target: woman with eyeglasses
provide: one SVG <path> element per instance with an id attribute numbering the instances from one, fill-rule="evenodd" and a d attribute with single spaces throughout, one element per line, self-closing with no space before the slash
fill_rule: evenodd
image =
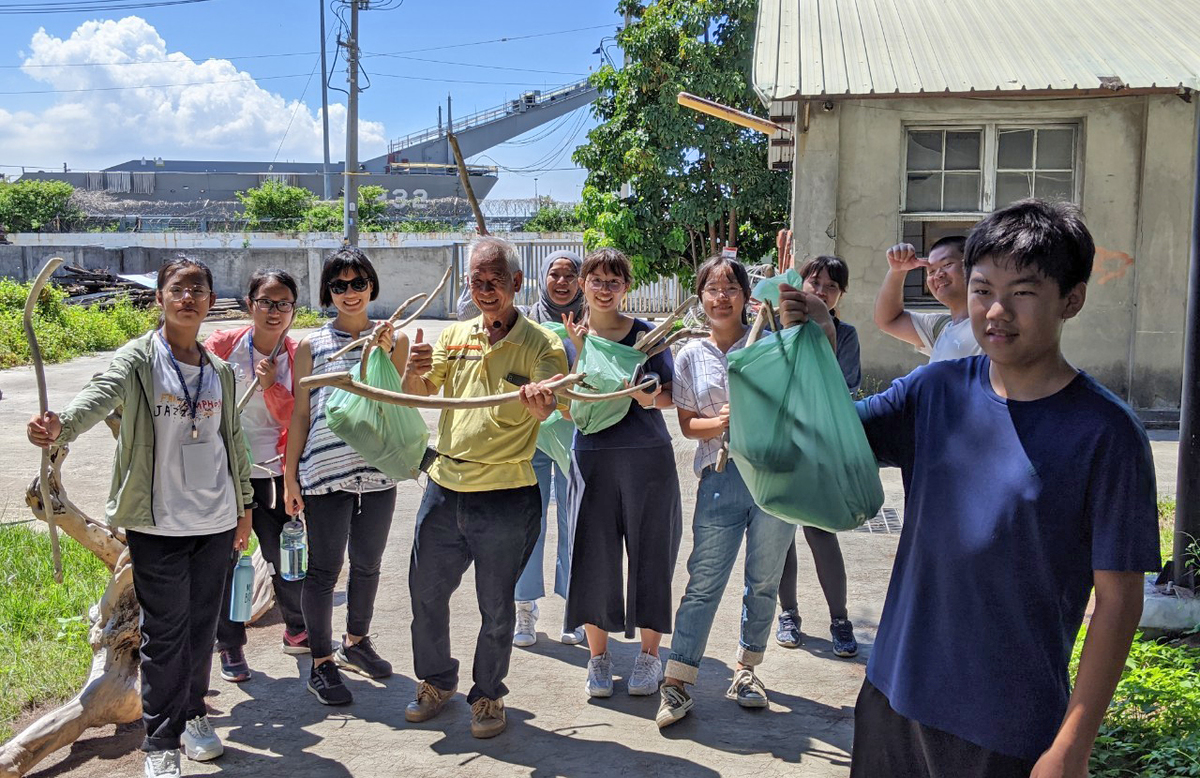
<path id="1" fill-rule="evenodd" d="M 764 512 L 755 503 L 734 461 L 728 461 L 722 471 L 716 471 L 724 434 L 729 429 L 728 354 L 745 346 L 749 330 L 745 308 L 750 296 L 749 275 L 737 260 L 716 256 L 701 264 L 695 285 L 712 332 L 708 338 L 692 340 L 682 348 L 676 361 L 673 394 L 682 433 L 698 443 L 693 466 L 699 478 L 693 522 L 693 546 L 688 562 L 689 581 L 676 615 L 675 626 L 656 722 L 660 729 L 683 719 L 695 704 L 685 686 L 697 683 L 700 664 L 718 606 L 745 537 L 744 580 L 740 637 L 733 680 L 725 696 L 746 708 L 767 707 L 768 695 L 754 669 L 761 663 L 771 631 L 776 592 L 787 548 L 791 548 L 796 527 Z"/>
<path id="2" fill-rule="evenodd" d="M 671 629 L 672 604 L 671 582 L 682 533 L 682 510 L 673 446 L 660 409 L 671 407 L 673 361 L 669 350 L 649 359 L 644 371 L 659 376 L 659 387 L 635 395 L 625 416 L 617 424 L 592 434 L 575 433 L 568 500 L 575 529 L 566 617 L 568 624 L 583 624 L 591 656 L 585 687 L 591 697 L 607 697 L 613 694 L 612 665 L 608 649 L 608 633 L 621 631 L 630 639 L 640 630 L 641 648 L 628 679 L 628 693 L 638 696 L 654 695 L 663 679 L 662 664 L 658 656 L 662 635 Z M 580 324 L 569 314 L 563 318 L 577 351 L 582 351 L 586 338 L 602 338 L 630 346 L 652 325 L 620 312 L 632 280 L 632 267 L 624 253 L 608 247 L 587 255 L 580 272 L 586 304 L 586 320 Z M 627 577 L 623 570 L 626 554 L 629 560 Z"/>
<path id="3" fill-rule="evenodd" d="M 379 278 L 369 259 L 358 248 L 348 247 L 335 252 L 324 264 L 320 281 L 320 305 L 337 308 L 337 317 L 303 339 L 296 351 L 293 375 L 295 399 L 284 460 L 286 512 L 293 516 L 305 511 L 309 546 L 309 565 L 302 591 L 302 609 L 313 661 L 307 688 L 325 705 L 350 704 L 353 696 L 341 678 L 338 666 L 374 679 L 391 676 L 392 666 L 378 655 L 368 635 L 378 587 L 381 561 L 391 523 L 396 491 L 394 481 L 366 463 L 356 451 L 328 430 L 324 407 L 332 388 L 306 389 L 299 384 L 305 376 L 352 370 L 362 358 L 361 346 L 335 359 L 331 355 L 362 335 L 380 334 L 379 347 L 391 353 L 392 362 L 402 374 L 407 357 L 409 343 L 404 333 L 394 333 L 390 322 L 375 323 L 367 316 L 368 304 L 379 295 Z M 333 591 L 348 551 L 349 563 L 346 633 L 335 654 L 332 639 Z"/>
<path id="4" fill-rule="evenodd" d="M 257 387 L 241 414 L 243 431 L 250 450 L 255 503 L 253 526 L 263 558 L 273 567 L 272 587 L 284 621 L 282 651 L 291 654 L 308 653 L 308 641 L 301 608 L 302 581 L 288 581 L 280 575 L 280 537 L 283 526 L 290 518 L 284 509 L 284 485 L 282 461 L 287 435 L 287 427 L 293 412 L 292 370 L 297 342 L 286 334 L 292 322 L 298 287 L 292 276 L 281 269 L 256 271 L 250 278 L 246 303 L 252 319 L 252 325 L 213 333 L 204 344 L 214 354 L 230 363 L 235 373 L 239 398 L 257 378 Z M 223 680 L 242 683 L 252 676 L 245 656 L 246 624 L 228 619 L 231 588 L 227 586 L 216 636 Z M 282 338 L 282 347 L 275 359 L 271 358 Z"/>
<path id="5" fill-rule="evenodd" d="M 141 611 L 141 694 L 146 777 L 179 778 L 181 747 L 190 760 L 205 761 L 221 756 L 224 747 L 208 721 L 205 698 L 209 687 L 212 648 L 231 554 L 247 549 L 254 495 L 239 414 L 233 370 L 202 347 L 197 335 L 213 301 L 213 276 L 207 266 L 182 256 L 165 264 L 158 272 L 156 300 L 163 314 L 161 327 L 131 341 L 117 351 L 106 371 L 93 378 L 62 412 L 33 417 L 26 434 L 39 447 L 68 444 L 118 408 L 122 409 L 106 517 L 108 526 L 125 530 L 136 598 Z"/>

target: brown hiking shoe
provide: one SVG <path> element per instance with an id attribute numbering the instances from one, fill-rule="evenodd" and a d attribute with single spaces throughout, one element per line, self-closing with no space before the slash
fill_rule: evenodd
<path id="1" fill-rule="evenodd" d="M 472 713 L 471 730 L 473 737 L 481 739 L 495 737 L 506 729 L 506 721 L 504 707 L 502 698 L 493 700 L 486 698 L 479 698 L 472 705 Z"/>
<path id="2" fill-rule="evenodd" d="M 440 712 L 456 692 L 456 688 L 448 690 L 442 690 L 423 681 L 417 686 L 417 696 L 415 700 L 407 705 L 405 712 L 406 720 L 413 723 L 423 722 L 432 718 Z"/>

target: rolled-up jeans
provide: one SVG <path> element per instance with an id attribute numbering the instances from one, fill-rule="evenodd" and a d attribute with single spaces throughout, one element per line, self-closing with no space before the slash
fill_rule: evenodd
<path id="1" fill-rule="evenodd" d="M 734 462 L 730 460 L 724 472 L 717 472 L 710 466 L 703 470 L 698 488 L 693 526 L 693 547 L 688 562 L 689 581 L 675 618 L 675 628 L 665 675 L 688 683 L 695 683 L 715 615 L 744 536 L 746 540 L 742 617 L 737 662 L 752 667 L 761 663 L 774 619 L 775 600 L 785 556 L 794 539 L 796 527 L 766 513 L 755 504 Z"/>
<path id="2" fill-rule="evenodd" d="M 567 497 L 568 479 L 558 466 L 547 454 L 538 449 L 532 460 L 541 498 L 541 530 L 531 556 L 518 580 L 514 597 L 515 601 L 533 601 L 545 596 L 543 562 L 549 504 L 552 492 L 556 502 L 557 526 L 557 553 L 555 571 L 554 592 L 566 599 L 570 568 L 572 532 Z"/>

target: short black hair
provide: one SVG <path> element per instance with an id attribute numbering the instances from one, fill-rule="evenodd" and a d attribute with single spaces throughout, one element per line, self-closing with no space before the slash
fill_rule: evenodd
<path id="1" fill-rule="evenodd" d="M 181 252 L 159 268 L 156 282 L 157 290 L 162 292 L 171 275 L 180 270 L 196 268 L 204 271 L 209 288 L 215 292 L 212 273 L 209 267 L 202 262 L 192 259 Z"/>
<path id="2" fill-rule="evenodd" d="M 801 266 L 798 271 L 802 279 L 817 275 L 823 270 L 827 272 L 830 278 L 840 289 L 844 293 L 848 290 L 849 276 L 848 267 L 844 260 L 839 257 L 830 255 L 820 255 L 806 260 Z"/>
<path id="3" fill-rule="evenodd" d="M 284 270 L 275 268 L 257 270 L 249 279 L 247 296 L 252 299 L 260 287 L 270 281 L 277 281 L 285 286 L 292 294 L 294 302 L 298 297 L 298 287 L 294 278 Z"/>
<path id="4" fill-rule="evenodd" d="M 927 255 L 940 248 L 947 246 L 953 246 L 957 251 L 961 255 L 965 254 L 965 247 L 967 239 L 965 236 L 957 235 L 940 238 L 932 245 L 927 253 Z"/>
<path id="5" fill-rule="evenodd" d="M 320 304 L 324 307 L 331 307 L 333 303 L 329 285 L 346 270 L 353 270 L 358 277 L 365 277 L 371 284 L 370 300 L 375 300 L 379 293 L 379 278 L 371 262 L 359 248 L 354 246 L 347 246 L 336 251 L 326 261 L 321 272 L 319 299 Z"/>
<path id="6" fill-rule="evenodd" d="M 748 323 L 747 312 L 747 307 L 751 294 L 751 288 L 748 272 L 740 261 L 729 257 L 717 255 L 711 257 L 701 264 L 697 272 L 695 288 L 695 294 L 700 297 L 710 277 L 715 273 L 727 268 L 732 274 L 735 281 L 741 288 L 743 296 L 743 306 L 741 314 L 741 320 L 743 324 Z"/>
<path id="7" fill-rule="evenodd" d="M 1049 203 L 1040 199 L 1031 198 L 1017 201 L 987 216 L 973 228 L 967 240 L 964 255 L 964 270 L 968 279 L 974 266 L 988 256 L 1011 263 L 1018 269 L 1032 267 L 1058 284 L 1061 297 L 1065 295 L 1078 284 L 1087 282 L 1091 275 L 1095 252 L 1094 240 L 1075 205 L 1063 202 Z"/>

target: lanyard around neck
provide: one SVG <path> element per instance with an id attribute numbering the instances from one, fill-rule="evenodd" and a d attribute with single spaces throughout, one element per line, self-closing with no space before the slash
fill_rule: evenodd
<path id="1" fill-rule="evenodd" d="M 181 369 L 174 355 L 160 329 L 157 334 L 167 354 L 181 384 L 188 410 L 191 424 L 190 435 L 191 439 L 197 439 L 199 435 L 196 422 L 199 402 L 203 384 L 205 356 L 203 347 L 199 346 L 201 354 L 199 376 L 195 398 L 192 397 Z"/>

